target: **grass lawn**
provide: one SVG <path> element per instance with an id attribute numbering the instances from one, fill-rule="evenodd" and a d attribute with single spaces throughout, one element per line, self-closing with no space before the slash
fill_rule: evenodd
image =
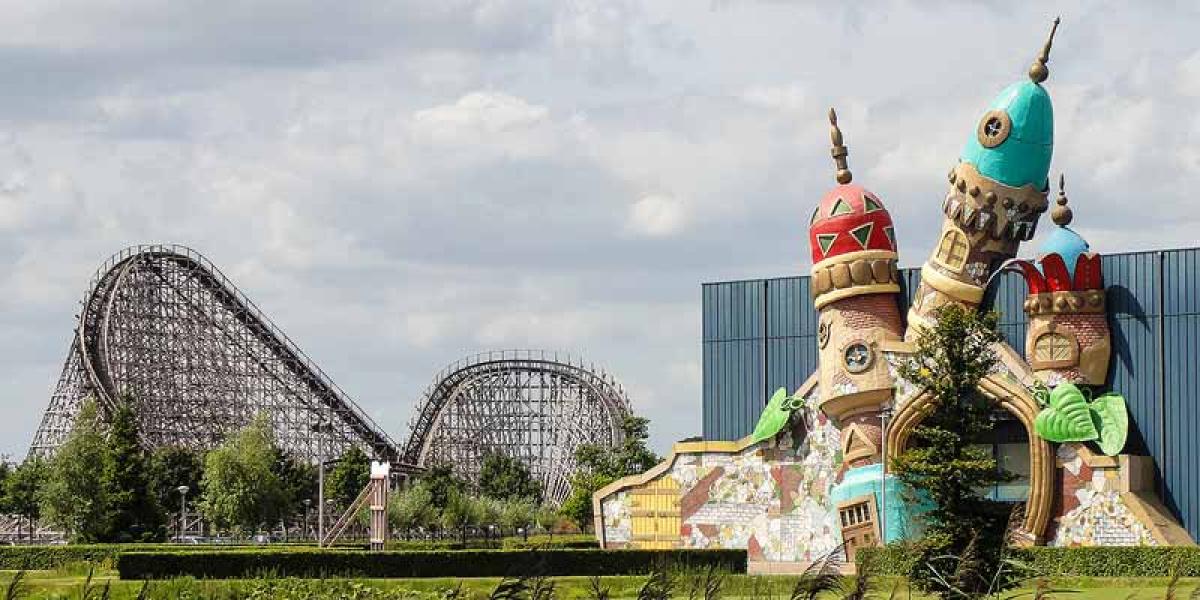
<path id="1" fill-rule="evenodd" d="M 108 597 L 114 600 L 135 599 L 142 587 L 142 581 L 120 581 L 112 570 L 96 571 L 90 583 L 91 593 L 84 591 L 88 585 L 86 569 L 76 567 L 51 571 L 32 571 L 27 574 L 25 599 L 62 598 L 67 599 L 100 598 L 103 587 L 110 586 Z M 1166 578 L 1120 579 L 1066 578 L 1051 581 L 1051 587 L 1062 591 L 1048 597 L 1096 600 L 1151 600 L 1166 597 L 1168 582 Z M 418 579 L 339 580 L 340 584 L 389 592 L 391 597 L 419 600 L 441 600 L 460 585 L 468 597 L 484 599 L 501 582 L 499 578 Z M 187 578 L 150 583 L 148 598 L 228 599 L 245 597 L 256 587 L 260 588 L 255 598 L 273 597 L 262 593 L 263 580 L 222 580 L 202 581 Z M 784 576 L 763 576 L 735 575 L 725 577 L 720 600 L 787 600 L 795 578 Z M 557 600 L 591 599 L 589 577 L 555 577 Z M 613 600 L 635 598 L 646 577 L 604 577 L 601 581 Z M 873 598 L 886 599 L 898 581 L 894 579 L 881 579 L 875 582 Z M 1181 580 L 1175 597 L 1184 598 L 1200 585 L 1200 579 Z M 672 596 L 684 599 L 690 596 L 686 577 L 680 579 Z M 15 575 L 15 571 L 0 571 L 0 598 Z M 911 597 L 901 584 L 895 597 L 899 600 L 926 598 L 914 592 Z M 1019 589 L 1005 596 L 1011 598 L 1030 598 L 1032 589 Z M 345 598 L 375 598 L 369 594 L 360 595 L 345 591 Z M 280 591 L 278 597 L 299 598 L 306 595 Z M 290 580 L 273 580 L 285 589 Z"/>

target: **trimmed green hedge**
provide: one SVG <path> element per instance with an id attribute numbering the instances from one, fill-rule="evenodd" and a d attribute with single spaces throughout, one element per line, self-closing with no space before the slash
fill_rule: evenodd
<path id="1" fill-rule="evenodd" d="M 744 573 L 748 564 L 746 550 L 606 550 L 595 549 L 509 550 L 483 550 L 384 552 L 300 550 L 283 551 L 263 549 L 257 550 L 167 552 L 122 552 L 116 558 L 115 565 L 122 579 L 160 579 L 184 576 L 203 578 L 243 578 L 271 574 L 282 577 L 359 577 L 382 578 L 467 577 L 491 577 L 532 574 L 552 576 L 581 575 L 627 575 L 644 574 L 656 569 L 697 569 L 712 566 L 727 572 Z"/>
<path id="2" fill-rule="evenodd" d="M 187 552 L 199 550 L 230 551 L 264 548 L 262 546 L 242 545 L 202 545 L 152 544 L 92 544 L 0 546 L 0 570 L 49 570 L 68 564 L 81 562 L 104 563 L 110 561 L 119 553 L 134 551 L 159 552 Z M 271 547 L 284 551 L 289 548 L 304 548 L 306 547 L 278 544 Z M 365 549 L 364 545 L 350 547 L 356 550 Z"/>
<path id="3" fill-rule="evenodd" d="M 1106 577 L 1168 577 L 1176 572 L 1185 577 L 1200 577 L 1200 547 L 1188 546 L 1169 547 L 1084 547 L 1062 548 L 1040 547 L 1016 548 L 1012 549 L 1012 558 L 1029 566 L 1033 576 Z M 904 575 L 909 571 L 917 556 L 910 546 L 893 544 L 885 548 L 868 548 L 859 550 L 855 555 L 858 568 L 877 575 Z"/>

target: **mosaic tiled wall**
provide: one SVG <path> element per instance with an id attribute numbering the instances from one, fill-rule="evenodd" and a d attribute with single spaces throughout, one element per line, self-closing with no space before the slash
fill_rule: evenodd
<path id="1" fill-rule="evenodd" d="M 636 487 L 621 490 L 601 500 L 605 542 L 611 547 L 651 547 L 654 542 L 634 526 L 642 510 L 637 505 L 638 489 L 665 487 L 655 483 L 667 477 L 679 488 L 678 546 L 693 548 L 748 548 L 751 561 L 812 561 L 836 550 L 841 544 L 841 533 L 829 494 L 841 462 L 838 431 L 816 410 L 808 414 L 809 429 L 797 445 L 794 436 L 786 435 L 733 452 L 684 453 L 676 455 L 672 465 L 653 480 Z"/>
<path id="2" fill-rule="evenodd" d="M 1059 477 L 1058 499 L 1055 504 L 1055 517 L 1051 524 L 1055 531 L 1048 538 L 1051 546 L 1120 546 L 1157 544 L 1150 530 L 1142 521 L 1142 517 L 1132 510 L 1120 491 L 1120 474 L 1118 466 L 1092 466 L 1080 444 L 1063 444 L 1058 451 Z"/>

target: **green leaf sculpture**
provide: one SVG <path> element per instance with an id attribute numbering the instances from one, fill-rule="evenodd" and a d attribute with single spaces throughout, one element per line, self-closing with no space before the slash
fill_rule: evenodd
<path id="1" fill-rule="evenodd" d="M 764 410 L 752 435 L 752 442 L 757 443 L 774 437 L 786 426 L 789 421 L 792 411 L 804 404 L 802 400 L 788 396 L 786 388 L 781 387 L 775 391 Z"/>
<path id="2" fill-rule="evenodd" d="M 1088 405 L 1093 421 L 1099 432 L 1098 446 L 1105 455 L 1112 456 L 1119 454 L 1125 445 L 1128 433 L 1128 416 L 1125 399 L 1121 395 L 1111 392 L 1100 396 Z"/>
<path id="3" fill-rule="evenodd" d="M 1050 392 L 1049 405 L 1038 414 L 1034 423 L 1036 432 L 1044 439 L 1058 443 L 1080 441 L 1089 441 L 1097 439 L 1100 435 L 1097 425 L 1093 420 L 1091 410 L 1083 392 L 1076 386 L 1070 383 L 1061 383 Z"/>

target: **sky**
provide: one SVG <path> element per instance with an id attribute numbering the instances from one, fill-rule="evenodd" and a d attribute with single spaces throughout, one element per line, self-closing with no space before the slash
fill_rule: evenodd
<path id="1" fill-rule="evenodd" d="M 629 390 L 635 412 L 651 418 L 651 442 L 657 451 L 701 430 L 700 283 L 807 273 L 806 222 L 815 203 L 834 182 L 825 112 L 836 105 L 856 180 L 882 197 L 895 221 L 903 266 L 920 265 L 932 248 L 948 171 L 993 95 L 1024 76 L 1057 14 L 1063 18 L 1049 63 L 1056 124 L 1052 174 L 1065 173 L 1076 228 L 1100 253 L 1198 245 L 1200 173 L 1200 5 L 1190 2 L 1016 2 L 872 1 L 849 3 L 721 0 L 439 0 L 338 3 L 321 0 L 110 0 L 7 2 L 0 16 L 0 259 L 0 454 L 23 456 L 59 375 L 88 280 L 106 257 L 131 244 L 178 243 L 193 247 L 216 264 L 380 424 L 401 440 L 422 391 L 442 367 L 466 355 L 490 349 L 545 348 L 572 352 L 606 368 Z"/>

